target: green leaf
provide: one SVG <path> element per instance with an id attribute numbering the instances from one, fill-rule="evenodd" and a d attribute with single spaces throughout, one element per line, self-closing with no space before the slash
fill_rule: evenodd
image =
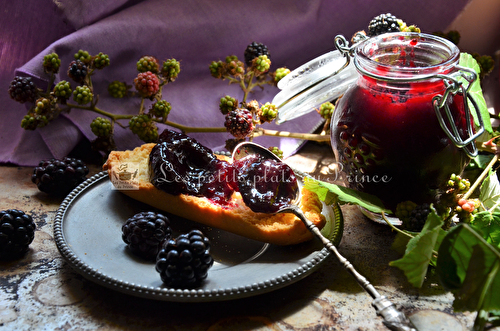
<path id="1" fill-rule="evenodd" d="M 490 244 L 496 247 L 500 248 L 500 212 L 492 212 L 485 211 L 479 213 L 475 215 L 471 223 L 472 227 L 482 233 L 484 239 Z"/>
<path id="2" fill-rule="evenodd" d="M 472 85 L 469 91 L 470 95 L 475 101 L 478 107 L 477 111 L 480 113 L 484 123 L 485 130 L 489 133 L 493 133 L 490 117 L 485 99 L 484 98 L 481 87 L 479 78 L 472 84 Z M 481 70 L 479 65 L 472 55 L 465 53 L 460 53 L 459 65 L 461 66 L 469 68 L 474 70 L 479 77 L 479 76 Z M 475 108 L 469 99 L 468 104 L 476 126 L 480 126 L 479 125 L 478 117 L 475 111 L 471 110 Z M 464 78 L 459 78 L 464 84 L 468 84 Z"/>
<path id="3" fill-rule="evenodd" d="M 416 287 L 421 287 L 425 278 L 429 264 L 433 258 L 433 254 L 436 246 L 444 236 L 443 234 L 444 230 L 441 229 L 443 221 L 432 206 L 431 212 L 428 216 L 425 224 L 421 232 L 409 241 L 404 256 L 398 260 L 390 262 L 390 265 L 401 269 L 405 274 L 410 284 Z"/>
<path id="4" fill-rule="evenodd" d="M 487 243 L 478 232 L 466 224 L 460 224 L 449 231 L 443 240 L 439 248 L 436 270 L 443 286 L 448 289 L 454 291 L 455 296 L 454 309 L 458 311 L 500 310 L 500 251 L 495 247 Z"/>
<path id="5" fill-rule="evenodd" d="M 480 187 L 480 192 L 479 199 L 482 203 L 485 208 L 491 212 L 492 212 L 491 208 L 495 206 L 500 203 L 500 183 L 497 176 L 495 171 L 490 170 L 489 174 L 482 183 Z"/>
<path id="6" fill-rule="evenodd" d="M 380 199 L 372 195 L 334 184 L 321 181 L 309 177 L 305 177 L 304 182 L 306 189 L 317 194 L 320 200 L 324 201 L 327 205 L 338 201 L 339 203 L 346 204 L 353 204 L 358 205 L 374 213 L 391 213 L 391 211 L 385 208 Z"/>

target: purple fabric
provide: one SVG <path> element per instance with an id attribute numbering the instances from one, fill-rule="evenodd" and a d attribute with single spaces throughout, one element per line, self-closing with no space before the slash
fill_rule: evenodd
<path id="1" fill-rule="evenodd" d="M 228 55 L 235 54 L 242 60 L 245 46 L 253 41 L 265 43 L 270 50 L 273 69 L 283 66 L 292 69 L 313 58 L 333 49 L 333 39 L 338 33 L 348 37 L 358 30 L 365 29 L 370 19 L 381 13 L 390 12 L 410 23 L 417 24 L 425 32 L 444 31 L 469 0 L 455 0 L 453 6 L 441 1 L 423 0 L 412 3 L 380 0 L 343 2 L 323 0 L 303 1 L 297 0 L 236 2 L 232 0 L 200 1 L 128 0 L 89 1 L 69 0 L 44 0 L 30 1 L 30 12 L 25 12 L 27 1 L 8 1 L 0 14 L 0 88 L 6 91 L 15 74 L 35 77 L 40 84 L 46 83 L 46 77 L 41 66 L 43 56 L 55 50 L 62 60 L 62 68 L 57 80 L 69 80 L 65 70 L 79 48 L 95 54 L 101 51 L 109 55 L 112 64 L 93 76 L 94 89 L 99 95 L 98 107 L 110 112 L 132 114 L 137 112 L 140 99 L 112 99 L 107 94 L 107 85 L 114 80 L 126 81 L 130 85 L 137 74 L 136 63 L 141 56 L 152 55 L 161 60 L 175 58 L 181 62 L 181 72 L 178 79 L 163 88 L 163 97 L 173 105 L 169 120 L 190 126 L 205 127 L 223 127 L 224 116 L 218 111 L 218 100 L 227 93 L 241 100 L 243 95 L 239 87 L 211 77 L 208 68 L 211 61 L 222 60 Z M 1 129 L 0 162 L 31 166 L 44 158 L 66 156 L 81 139 L 94 139 L 89 124 L 98 114 L 76 109 L 52 122 L 47 127 L 26 132 L 19 126 L 27 107 L 12 100 L 4 91 L 0 95 Z M 320 124 L 319 116 L 311 114 L 278 126 L 265 125 L 270 128 L 298 132 L 310 132 Z M 190 135 L 209 147 L 222 150 L 226 139 L 231 137 L 226 133 L 199 133 Z M 115 136 L 119 149 L 129 149 L 141 144 L 140 140 L 128 130 L 117 126 Z M 259 138 L 255 141 L 267 145 L 278 145 L 288 154 L 294 152 L 301 142 L 296 139 Z M 270 101 L 277 92 L 277 88 L 267 86 L 248 97 L 263 103 Z"/>

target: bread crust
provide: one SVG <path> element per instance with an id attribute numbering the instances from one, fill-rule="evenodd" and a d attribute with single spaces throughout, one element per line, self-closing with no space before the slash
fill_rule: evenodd
<path id="1" fill-rule="evenodd" d="M 132 163 L 138 171 L 134 180 L 137 185 L 136 189 L 120 189 L 116 181 L 112 181 L 120 191 L 134 199 L 166 212 L 210 226 L 234 233 L 252 239 L 278 245 L 289 245 L 296 244 L 310 240 L 313 236 L 298 217 L 290 213 L 278 214 L 254 213 L 244 203 L 239 193 L 235 191 L 227 207 L 212 202 L 206 198 L 182 194 L 178 195 L 173 195 L 158 189 L 149 181 L 149 155 L 155 144 L 145 144 L 132 150 L 111 152 L 102 169 L 107 170 L 110 178 L 117 178 L 120 171 L 120 165 Z M 301 208 L 310 221 L 321 229 L 326 223 L 325 216 L 321 214 L 323 205 L 315 193 L 302 188 L 301 201 Z"/>

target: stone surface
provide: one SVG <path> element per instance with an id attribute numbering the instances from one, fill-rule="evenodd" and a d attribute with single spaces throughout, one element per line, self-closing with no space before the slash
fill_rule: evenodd
<path id="1" fill-rule="evenodd" d="M 305 279 L 278 290 L 249 298 L 209 303 L 178 303 L 141 299 L 114 291 L 89 281 L 73 271 L 66 263 L 60 254 L 53 239 L 53 220 L 61 199 L 51 198 L 37 190 L 30 180 L 32 168 L 0 167 L 0 209 L 17 208 L 31 214 L 37 224 L 36 236 L 27 255 L 21 259 L 9 262 L 0 262 L 0 330 L 30 331 L 35 330 L 182 330 L 266 330 L 387 330 L 371 305 L 371 299 L 333 256 L 317 271 Z M 412 288 L 398 269 L 388 266 L 389 262 L 400 257 L 390 246 L 395 235 L 388 226 L 370 221 L 364 217 L 356 207 L 344 206 L 345 226 L 344 235 L 339 250 L 377 289 L 381 294 L 386 296 L 408 315 L 430 310 L 437 314 L 441 312 L 466 329 L 472 326 L 475 314 L 453 313 L 452 306 L 453 296 L 438 286 L 436 279 L 429 277 L 421 289 Z M 333 156 L 328 146 L 309 144 L 300 154 L 289 159 L 291 165 L 300 169 L 307 164 L 307 170 L 322 179 L 334 178 Z M 91 174 L 100 170 L 94 167 Z"/>

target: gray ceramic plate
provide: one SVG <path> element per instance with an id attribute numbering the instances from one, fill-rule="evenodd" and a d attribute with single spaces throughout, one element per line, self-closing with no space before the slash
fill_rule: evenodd
<path id="1" fill-rule="evenodd" d="M 322 245 L 318 239 L 297 245 L 281 247 L 262 243 L 223 231 L 207 227 L 194 222 L 169 215 L 174 236 L 194 228 L 202 230 L 209 238 L 212 244 L 211 252 L 215 262 L 203 284 L 196 289 L 177 289 L 164 286 L 152 262 L 147 262 L 130 253 L 121 237 L 121 226 L 128 218 L 141 211 L 152 210 L 148 206 L 134 200 L 114 189 L 106 172 L 101 172 L 85 181 L 65 198 L 57 212 L 54 225 L 54 233 L 57 246 L 62 255 L 76 271 L 91 281 L 115 290 L 136 296 L 160 300 L 186 302 L 220 301 L 251 296 L 271 291 L 293 283 L 309 275 L 323 263 L 330 253 Z M 330 225 L 322 232 L 333 240 L 332 223 L 335 219 L 333 210 L 325 205 L 324 212 Z"/>

